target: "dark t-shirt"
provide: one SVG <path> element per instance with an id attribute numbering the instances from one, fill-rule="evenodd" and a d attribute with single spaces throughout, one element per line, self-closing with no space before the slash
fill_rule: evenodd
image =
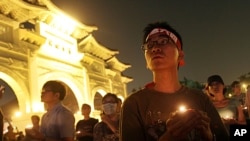
<path id="1" fill-rule="evenodd" d="M 157 141 L 161 136 L 167 130 L 166 123 L 170 113 L 174 111 L 178 110 L 180 105 L 184 105 L 188 108 L 200 110 L 206 112 L 209 117 L 210 117 L 211 121 L 210 127 L 213 132 L 216 136 L 217 141 L 228 141 L 229 136 L 216 109 L 213 105 L 209 98 L 200 90 L 192 89 L 183 86 L 181 89 L 174 93 L 169 94 L 156 91 L 152 89 L 144 89 L 132 94 L 125 100 L 122 108 L 121 117 L 121 124 L 120 129 L 121 141 Z M 192 138 L 187 140 L 203 140 L 196 136 L 195 131 L 194 131 Z"/>
<path id="2" fill-rule="evenodd" d="M 83 131 L 93 134 L 93 129 L 96 123 L 98 123 L 98 119 L 92 118 L 91 118 L 87 120 L 79 120 L 76 126 L 76 131 Z M 85 136 L 77 138 L 78 141 L 93 141 L 93 136 Z"/>
<path id="3" fill-rule="evenodd" d="M 94 141 L 119 141 L 119 132 L 118 130 L 115 132 L 114 133 L 111 129 L 107 124 L 102 121 L 100 122 L 99 123 L 95 125 L 94 130 Z M 117 129 L 119 128 L 119 120 L 118 120 L 113 124 L 115 125 Z"/>

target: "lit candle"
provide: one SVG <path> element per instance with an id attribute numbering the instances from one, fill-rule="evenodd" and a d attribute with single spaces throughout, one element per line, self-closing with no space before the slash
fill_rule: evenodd
<path id="1" fill-rule="evenodd" d="M 180 113 L 181 112 L 184 112 L 188 109 L 183 105 L 182 104 L 179 108 Z"/>
<path id="2" fill-rule="evenodd" d="M 30 129 L 34 126 L 30 124 L 28 124 L 28 126 L 27 124 L 25 128 L 28 129 Z"/>
<path id="3" fill-rule="evenodd" d="M 231 116 L 227 115 L 223 118 L 228 119 L 230 119 L 230 117 Z"/>
<path id="4" fill-rule="evenodd" d="M 233 114 L 229 111 L 225 111 L 227 112 L 221 113 L 222 118 L 227 119 L 233 119 Z"/>

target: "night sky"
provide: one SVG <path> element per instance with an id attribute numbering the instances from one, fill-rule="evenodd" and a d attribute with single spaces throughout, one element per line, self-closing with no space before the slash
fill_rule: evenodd
<path id="1" fill-rule="evenodd" d="M 143 53 L 140 48 L 142 41 L 142 29 L 149 23 L 157 21 L 166 21 L 176 29 L 182 36 L 184 47 L 185 59 L 186 65 L 179 70 L 179 78 L 181 81 L 185 77 L 189 79 L 201 82 L 205 82 L 209 75 L 218 74 L 222 76 L 226 84 L 229 84 L 243 74 L 250 72 L 250 20 L 250 1 L 244 0 L 210 0 L 208 1 L 194 0 L 108 0 L 53 0 L 56 5 L 70 15 L 84 24 L 97 26 L 98 30 L 93 32 L 93 35 L 100 44 L 110 49 L 121 52 L 116 57 L 123 63 L 132 65 L 132 67 L 123 72 L 125 76 L 132 77 L 134 80 L 128 84 L 128 93 L 134 88 L 142 87 L 146 83 L 152 81 L 152 76 L 150 71 L 146 69 Z"/>

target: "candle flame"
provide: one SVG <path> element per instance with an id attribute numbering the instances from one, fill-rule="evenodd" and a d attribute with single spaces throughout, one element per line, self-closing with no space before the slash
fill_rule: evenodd
<path id="1" fill-rule="evenodd" d="M 185 106 L 181 105 L 179 108 L 180 113 L 181 112 L 185 112 L 187 110 Z"/>

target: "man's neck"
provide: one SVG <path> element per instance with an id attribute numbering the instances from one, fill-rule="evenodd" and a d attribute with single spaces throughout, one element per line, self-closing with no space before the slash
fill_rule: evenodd
<path id="1" fill-rule="evenodd" d="M 56 102 L 47 103 L 47 111 L 51 111 L 50 110 L 54 108 L 52 107 L 55 107 L 59 102 L 60 104 L 60 101 L 56 101 Z"/>
<path id="2" fill-rule="evenodd" d="M 84 120 L 89 120 L 90 118 L 90 116 L 84 116 Z"/>
<path id="3" fill-rule="evenodd" d="M 177 91 L 181 88 L 181 85 L 178 79 L 177 71 L 173 73 L 158 74 L 154 74 L 154 80 L 155 84 L 154 89 L 158 91 L 169 93 L 173 93 Z"/>
<path id="4" fill-rule="evenodd" d="M 222 101 L 226 99 L 222 93 L 222 95 L 216 94 L 215 95 L 214 100 L 217 101 Z"/>

